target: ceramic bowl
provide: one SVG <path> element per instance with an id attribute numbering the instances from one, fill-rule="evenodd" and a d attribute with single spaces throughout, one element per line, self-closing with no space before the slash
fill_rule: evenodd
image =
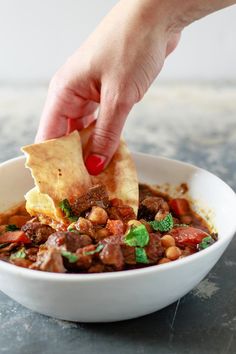
<path id="1" fill-rule="evenodd" d="M 219 234 L 219 240 L 212 246 L 200 252 L 185 258 L 169 263 L 136 270 L 97 274 L 57 274 L 26 269 L 0 261 L 0 289 L 6 294 L 24 306 L 34 311 L 61 319 L 84 322 L 103 322 L 125 320 L 145 315 L 161 309 L 177 300 L 196 286 L 206 275 L 216 263 L 230 242 L 236 230 L 236 196 L 233 190 L 219 178 L 212 174 L 197 167 L 181 162 L 158 157 L 140 154 L 134 154 L 140 181 L 153 184 L 169 183 L 175 185 L 185 182 L 189 185 L 189 194 L 199 205 L 206 206 L 208 210 L 211 210 L 212 220 Z M 24 166 L 24 156 L 7 161 L 0 166 L 0 212 L 6 210 L 22 200 L 25 193 L 34 185 L 29 172 Z"/>

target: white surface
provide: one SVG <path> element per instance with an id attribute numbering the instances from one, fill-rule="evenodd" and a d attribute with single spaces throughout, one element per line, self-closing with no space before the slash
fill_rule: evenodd
<path id="1" fill-rule="evenodd" d="M 113 321 L 133 318 L 147 314 L 162 308 L 175 301 L 196 286 L 215 264 L 229 243 L 236 229 L 236 221 L 234 217 L 236 205 L 236 195 L 227 185 L 218 178 L 208 172 L 186 164 L 171 160 L 145 155 L 136 154 L 135 159 L 137 166 L 140 180 L 152 183 L 159 183 L 168 182 L 176 184 L 185 181 L 189 184 L 191 197 L 200 199 L 211 208 L 213 208 L 216 218 L 216 223 L 219 230 L 219 239 L 214 245 L 203 251 L 177 261 L 166 264 L 135 270 L 111 273 L 95 274 L 56 274 L 25 269 L 0 261 L 0 289 L 19 303 L 35 311 L 51 316 L 72 321 L 89 322 Z M 32 181 L 24 166 L 24 158 L 19 158 L 0 165 L 0 190 L 1 200 L 5 200 L 9 207 L 12 203 L 13 187 L 17 191 L 16 200 L 32 186 Z"/>
<path id="2" fill-rule="evenodd" d="M 0 43 L 1 47 L 0 68 L 0 82 L 43 81 L 48 81 L 55 71 L 65 60 L 81 43 L 95 27 L 101 19 L 116 2 L 116 0 L 50 0 L 44 1 L 20 0 L 0 0 Z M 192 25 L 184 31 L 180 45 L 173 55 L 169 58 L 161 75 L 162 79 L 221 80 L 236 80 L 236 44 L 235 40 L 236 26 L 236 5 L 212 15 Z"/>

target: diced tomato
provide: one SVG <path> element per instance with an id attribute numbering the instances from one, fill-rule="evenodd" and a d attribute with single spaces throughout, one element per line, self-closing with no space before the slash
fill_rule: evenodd
<path id="1" fill-rule="evenodd" d="M 196 247 L 205 237 L 209 236 L 206 232 L 200 229 L 192 227 L 177 227 L 172 229 L 169 233 L 171 235 L 175 238 L 176 242 L 179 246 L 183 246 Z"/>
<path id="2" fill-rule="evenodd" d="M 26 244 L 31 243 L 31 242 L 30 238 L 22 231 L 21 230 L 17 231 L 9 231 L 4 233 L 0 235 L 0 244 L 5 243 L 21 243 Z"/>
<path id="3" fill-rule="evenodd" d="M 174 212 L 175 216 L 182 216 L 186 215 L 190 213 L 190 208 L 189 203 L 186 199 L 182 198 L 175 198 L 177 199 L 172 199 L 169 204 L 172 211 Z"/>
<path id="4" fill-rule="evenodd" d="M 120 220 L 112 220 L 108 219 L 106 227 L 111 234 L 116 235 L 123 235 L 124 231 L 124 225 L 122 221 Z"/>

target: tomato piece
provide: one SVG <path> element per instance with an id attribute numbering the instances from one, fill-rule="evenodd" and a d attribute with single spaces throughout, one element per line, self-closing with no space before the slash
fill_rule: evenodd
<path id="1" fill-rule="evenodd" d="M 182 216 L 186 215 L 190 213 L 190 208 L 189 203 L 186 199 L 182 198 L 175 198 L 177 199 L 172 199 L 169 203 L 171 209 L 175 214 L 178 218 L 178 216 Z"/>
<path id="2" fill-rule="evenodd" d="M 172 229 L 169 233 L 169 234 L 175 238 L 176 242 L 179 246 L 184 246 L 195 247 L 206 237 L 210 235 L 206 233 L 206 232 L 200 229 L 192 227 L 177 227 Z"/>
<path id="3" fill-rule="evenodd" d="M 119 235 L 119 236 L 123 235 L 124 231 L 124 225 L 122 221 L 120 220 L 112 220 L 108 219 L 106 227 L 111 234 L 115 235 Z"/>
<path id="4" fill-rule="evenodd" d="M 22 243 L 26 244 L 31 243 L 31 239 L 22 231 L 21 230 L 17 231 L 10 231 L 6 232 L 1 235 L 0 236 L 0 244 L 5 243 Z"/>

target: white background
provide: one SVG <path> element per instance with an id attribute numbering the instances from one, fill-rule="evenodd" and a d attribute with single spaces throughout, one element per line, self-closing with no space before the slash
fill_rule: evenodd
<path id="1" fill-rule="evenodd" d="M 0 83 L 25 82 L 47 82 L 54 72 L 81 43 L 94 28 L 99 21 L 117 1 L 115 0 L 0 0 Z M 167 61 L 161 75 L 162 80 L 211 80 L 215 81 L 222 80 L 236 80 L 236 6 L 235 6 L 209 16 L 202 20 L 192 25 L 184 31 L 180 45 L 175 52 Z"/>

